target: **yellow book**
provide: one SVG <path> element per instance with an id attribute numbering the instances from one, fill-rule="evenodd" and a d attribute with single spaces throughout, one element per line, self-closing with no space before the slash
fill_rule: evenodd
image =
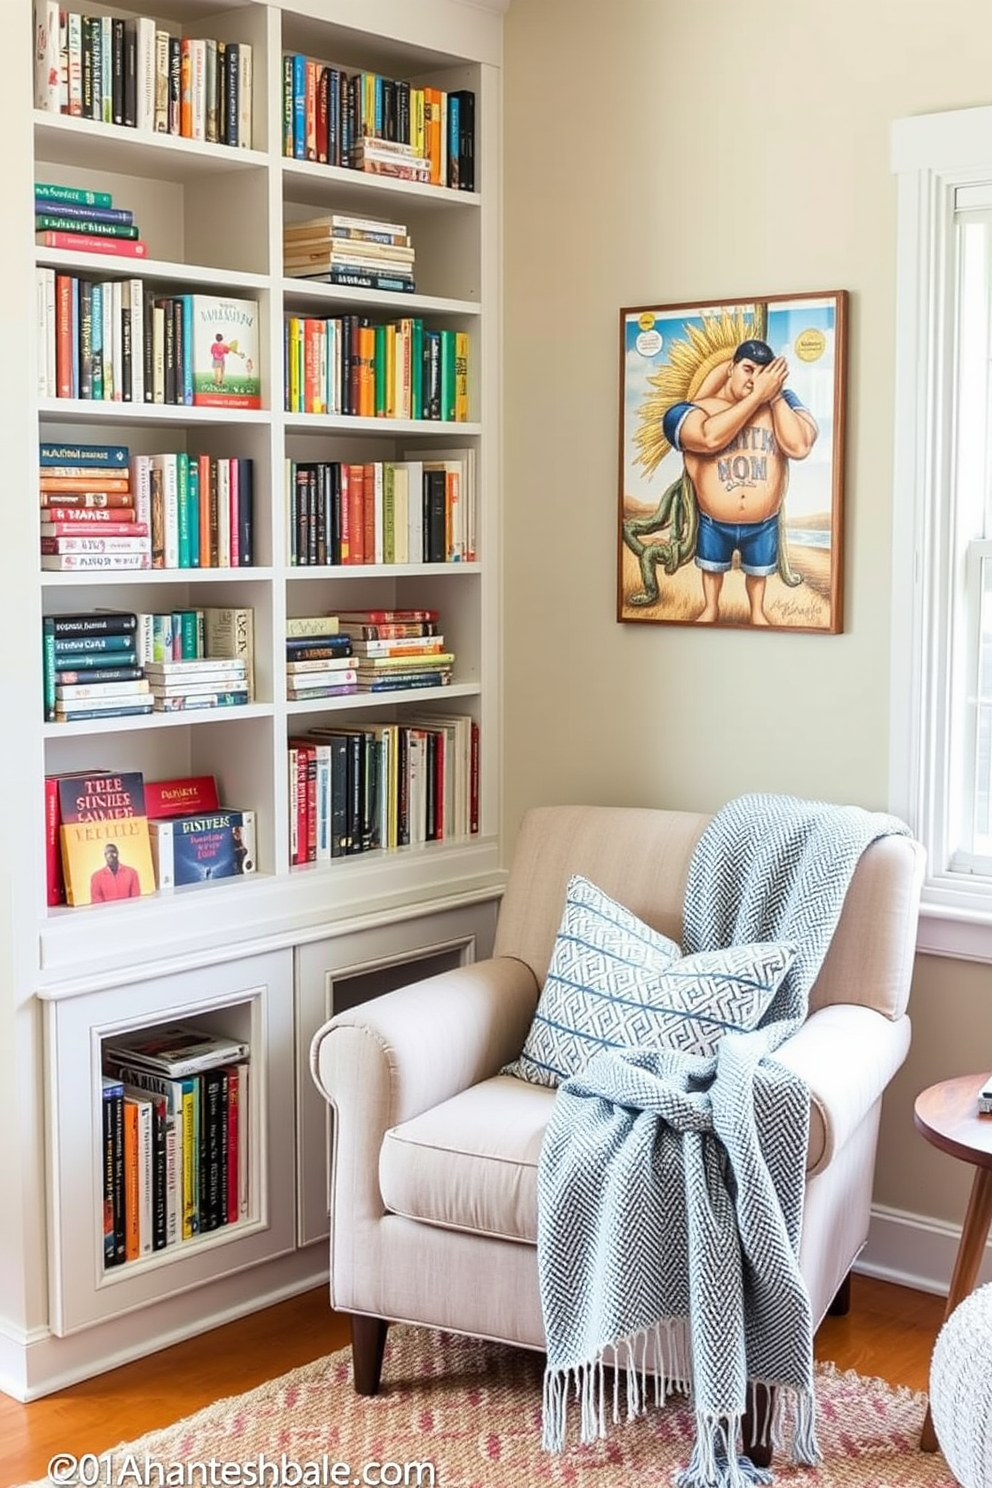
<path id="1" fill-rule="evenodd" d="M 79 906 L 133 899 L 156 892 L 142 772 L 131 772 L 70 776 L 59 778 L 60 833 L 63 868 L 68 904 Z"/>
<path id="2" fill-rule="evenodd" d="M 455 355 L 454 362 L 455 384 L 455 420 L 460 421 L 467 421 L 469 417 L 469 392 L 468 377 L 469 337 L 467 332 L 455 331 Z"/>
<path id="3" fill-rule="evenodd" d="M 288 328 L 289 412 L 303 412 L 301 377 L 302 351 L 301 319 L 297 317 L 289 317 Z"/>
<path id="4" fill-rule="evenodd" d="M 191 1238 L 198 1232 L 198 1200 L 199 1138 L 197 1116 L 197 1081 L 191 1077 L 184 1085 L 182 1100 L 182 1138 L 183 1142 L 181 1158 L 182 1178 L 182 1214 L 181 1235 L 183 1240 Z"/>

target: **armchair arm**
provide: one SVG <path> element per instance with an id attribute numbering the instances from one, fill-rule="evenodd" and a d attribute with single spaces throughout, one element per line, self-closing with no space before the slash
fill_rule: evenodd
<path id="1" fill-rule="evenodd" d="M 772 1057 L 803 1077 L 810 1088 L 811 1123 L 807 1164 L 807 1177 L 825 1169 L 870 1111 L 906 1058 L 912 1029 L 907 1015 L 894 1020 L 871 1008 L 849 1004 L 832 1004 L 810 1015 L 800 1030 L 777 1049 Z"/>
<path id="2" fill-rule="evenodd" d="M 345 1196 L 351 1215 L 373 1218 L 384 1213 L 378 1183 L 379 1154 L 385 1131 L 494 1074 L 521 1051 L 540 993 L 533 973 L 526 964 L 512 957 L 498 957 L 455 969 L 396 990 L 335 1015 L 316 1032 L 311 1044 L 311 1074 L 318 1088 L 334 1109 L 332 1179 L 335 1195 Z"/>

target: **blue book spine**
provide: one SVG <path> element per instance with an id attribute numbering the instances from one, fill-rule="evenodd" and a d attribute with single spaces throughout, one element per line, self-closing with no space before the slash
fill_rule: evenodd
<path id="1" fill-rule="evenodd" d="M 134 213 L 131 209 L 94 206 L 63 202 L 58 204 L 56 215 L 75 219 L 79 221 L 133 225 L 134 221 Z M 54 213 L 52 203 L 36 197 L 35 204 L 36 215 L 50 216 Z"/>
<path id="2" fill-rule="evenodd" d="M 292 78 L 293 100 L 293 157 L 297 159 L 305 159 L 305 86 L 306 58 L 301 54 L 294 54 Z"/>
<path id="3" fill-rule="evenodd" d="M 110 708 L 88 709 L 79 709 L 73 708 L 70 716 L 65 719 L 69 722 L 149 714 L 153 711 L 151 700 L 137 705 L 129 705 Z"/>
<path id="4" fill-rule="evenodd" d="M 457 187 L 459 183 L 459 173 L 458 169 L 459 157 L 460 103 L 457 94 L 448 94 L 448 139 L 447 143 L 448 157 L 446 164 L 446 184 L 450 187 Z"/>
<path id="5" fill-rule="evenodd" d="M 182 317 L 183 355 L 181 372 L 183 403 L 187 406 L 193 406 L 193 297 L 189 294 L 181 295 Z"/>
<path id="6" fill-rule="evenodd" d="M 177 454 L 178 500 L 177 504 L 178 528 L 178 568 L 187 568 L 191 566 L 190 532 L 189 519 L 189 457 L 184 451 Z"/>
<path id="7" fill-rule="evenodd" d="M 129 446 L 98 444 L 78 444 L 42 442 L 39 447 L 39 463 L 45 467 L 75 466 L 100 467 L 127 472 L 129 461 Z"/>
<path id="8" fill-rule="evenodd" d="M 46 721 L 53 721 L 55 716 L 56 659 L 54 619 L 50 617 L 43 617 L 43 679 L 44 717 Z"/>

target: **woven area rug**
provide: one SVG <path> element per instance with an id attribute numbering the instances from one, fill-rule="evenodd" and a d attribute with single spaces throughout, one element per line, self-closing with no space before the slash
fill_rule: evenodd
<path id="1" fill-rule="evenodd" d="M 422 1488 L 524 1488 L 529 1485 L 569 1488 L 670 1488 L 672 1472 L 686 1462 L 694 1439 L 693 1420 L 683 1399 L 673 1396 L 663 1408 L 650 1406 L 646 1415 L 611 1427 L 605 1440 L 582 1448 L 573 1429 L 562 1457 L 544 1454 L 539 1443 L 543 1360 L 533 1352 L 397 1325 L 389 1333 L 380 1396 L 362 1399 L 353 1392 L 348 1349 L 294 1370 L 243 1395 L 223 1400 L 180 1422 L 117 1449 L 115 1468 L 100 1483 L 179 1482 L 169 1471 L 175 1463 L 251 1464 L 247 1472 L 184 1477 L 185 1483 L 264 1485 L 418 1485 Z M 823 1364 L 816 1367 L 817 1429 L 825 1460 L 818 1470 L 773 1463 L 776 1483 L 835 1488 L 956 1488 L 942 1454 L 921 1454 L 918 1444 L 926 1396 Z M 146 1458 L 162 1466 L 146 1472 Z"/>

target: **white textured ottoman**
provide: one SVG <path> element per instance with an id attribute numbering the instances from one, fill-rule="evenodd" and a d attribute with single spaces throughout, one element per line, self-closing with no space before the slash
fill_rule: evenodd
<path id="1" fill-rule="evenodd" d="M 952 1472 L 963 1488 L 992 1488 L 992 1284 L 986 1284 L 967 1297 L 953 1310 L 939 1333 L 933 1353 L 930 1372 L 930 1404 L 935 1435 Z"/>

